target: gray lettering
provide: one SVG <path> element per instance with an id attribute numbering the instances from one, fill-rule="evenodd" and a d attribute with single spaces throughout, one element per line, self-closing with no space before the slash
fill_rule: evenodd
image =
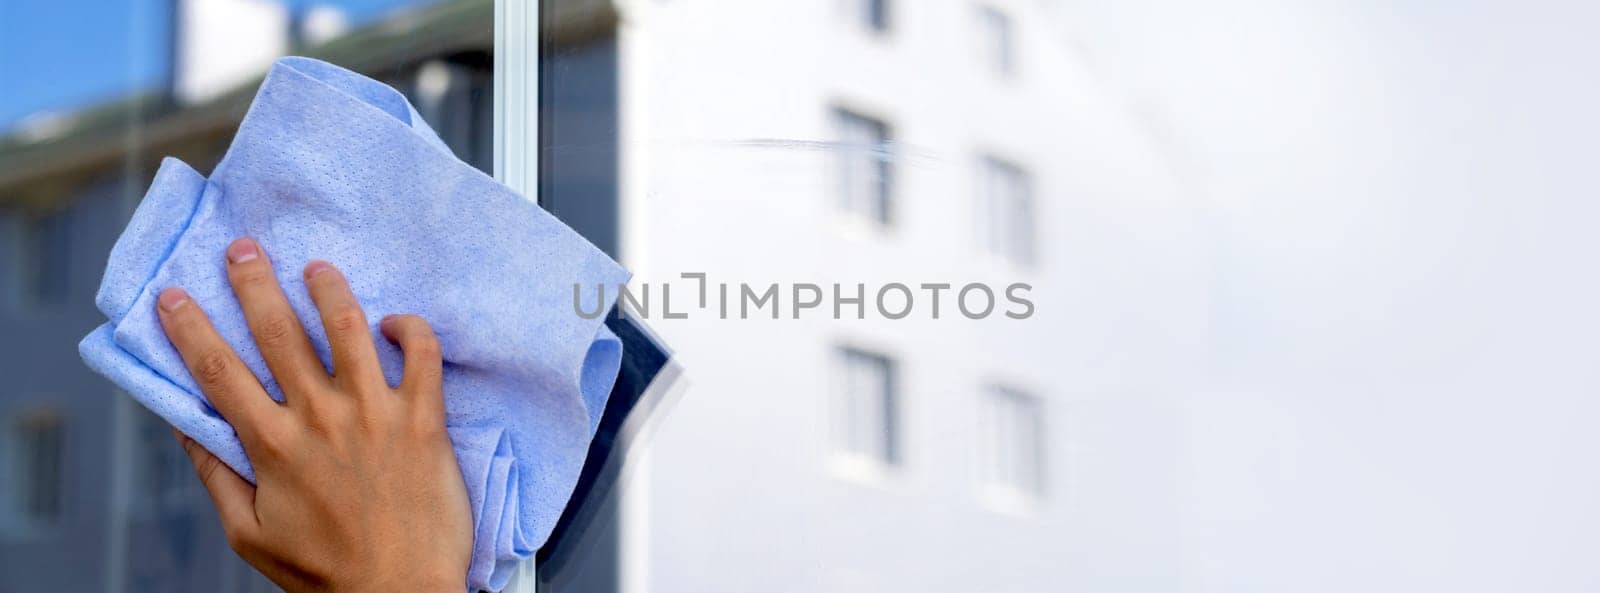
<path id="1" fill-rule="evenodd" d="M 1006 316 L 1015 319 L 1025 319 L 1030 318 L 1033 314 L 1035 309 L 1032 301 L 1024 297 L 1018 296 L 1015 293 L 1020 289 L 1024 291 L 1031 291 L 1033 287 L 1029 284 L 1025 283 L 1016 283 L 1009 285 L 1006 291 L 1007 299 L 1014 303 L 1025 306 L 1025 312 L 1019 314 L 1011 311 L 1006 311 Z"/>
<path id="2" fill-rule="evenodd" d="M 596 300 L 596 306 L 594 312 L 587 312 L 583 310 L 581 303 L 581 283 L 574 283 L 573 288 L 573 303 L 575 312 L 581 319 L 596 319 L 604 313 L 605 292 L 605 284 L 597 284 L 598 294 Z"/>
<path id="3" fill-rule="evenodd" d="M 987 317 L 993 310 L 995 306 L 995 296 L 992 290 L 986 285 L 979 283 L 967 284 L 959 293 L 958 298 L 958 305 L 963 315 L 971 319 L 979 319 Z M 975 289 L 979 289 L 984 295 L 986 300 L 985 306 L 980 313 L 975 314 L 970 311 L 967 305 L 967 295 Z"/>
<path id="4" fill-rule="evenodd" d="M 857 308 L 857 319 L 864 319 L 865 315 L 865 301 L 864 284 L 856 284 L 857 289 L 855 298 L 846 298 L 841 295 L 841 285 L 836 282 L 833 286 L 834 296 L 833 319 L 842 319 L 841 313 L 844 304 L 854 304 Z"/>
<path id="5" fill-rule="evenodd" d="M 814 308 L 820 305 L 822 301 L 822 290 L 818 285 L 810 283 L 798 283 L 793 286 L 792 311 L 792 318 L 799 319 L 801 309 Z M 801 295 L 802 289 L 809 290 L 813 296 L 808 300 L 802 300 Z"/>
<path id="6" fill-rule="evenodd" d="M 679 275 L 687 279 L 692 278 L 698 280 L 699 292 L 698 290 L 699 300 L 699 308 L 704 309 L 707 305 L 707 274 L 703 272 L 686 272 Z"/>
<path id="7" fill-rule="evenodd" d="M 772 319 L 778 319 L 780 306 L 778 296 L 778 284 L 774 283 L 769 285 L 766 291 L 762 293 L 762 297 L 756 300 L 755 293 L 748 284 L 741 284 L 741 301 L 740 305 L 741 319 L 747 319 L 748 307 L 753 301 L 758 311 L 769 301 L 773 304 Z"/>
<path id="8" fill-rule="evenodd" d="M 887 318 L 896 320 L 906 317 L 910 312 L 913 306 L 913 297 L 910 288 L 904 284 L 898 283 L 889 283 L 882 287 L 878 292 L 876 302 L 879 314 Z M 903 294 L 904 304 L 904 308 L 896 314 L 889 312 L 885 306 L 885 296 L 891 289 L 895 289 L 899 291 Z"/>
<path id="9" fill-rule="evenodd" d="M 932 312 L 932 319 L 940 319 L 939 308 L 939 299 L 941 290 L 947 290 L 951 288 L 950 283 L 924 283 L 919 286 L 930 291 Z"/>

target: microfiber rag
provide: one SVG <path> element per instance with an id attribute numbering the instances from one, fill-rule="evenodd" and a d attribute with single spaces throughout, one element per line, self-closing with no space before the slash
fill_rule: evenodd
<path id="1" fill-rule="evenodd" d="M 615 303 L 600 287 L 626 282 L 626 270 L 539 207 L 454 157 L 400 93 L 383 84 L 327 63 L 305 58 L 283 58 L 270 69 L 224 158 L 208 179 L 176 159 L 167 158 L 112 252 L 96 302 L 108 320 L 79 344 L 85 362 L 253 482 L 255 475 L 233 429 L 208 403 L 159 325 L 155 297 L 164 287 L 181 286 L 193 297 L 273 397 L 282 401 L 282 392 L 257 350 L 227 279 L 223 253 L 234 237 L 252 237 L 268 252 L 287 296 L 325 365 L 332 365 L 326 336 L 298 269 L 311 259 L 326 259 L 342 269 L 367 314 L 385 373 L 394 385 L 402 372 L 401 352 L 378 333 L 376 324 L 385 314 L 420 313 L 436 331 L 445 361 L 444 382 L 449 431 L 473 507 L 475 541 L 467 587 L 492 590 L 504 588 L 516 564 L 543 544 L 568 501 L 619 367 L 623 349 L 600 315 L 579 315 L 575 302 L 583 292 L 586 312 L 606 311 Z"/>

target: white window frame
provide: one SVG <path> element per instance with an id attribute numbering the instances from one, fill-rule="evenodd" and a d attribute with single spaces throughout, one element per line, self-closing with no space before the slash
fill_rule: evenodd
<path id="1" fill-rule="evenodd" d="M 887 151 L 893 150 L 895 128 L 886 118 L 849 106 L 836 104 L 829 109 L 829 117 L 834 136 L 840 144 L 831 174 L 834 181 L 834 208 L 851 223 L 878 229 L 890 229 L 896 225 L 896 171 L 894 159 Z M 851 133 L 852 126 L 876 126 L 882 133 L 875 143 L 858 142 Z M 863 161 L 871 161 L 871 167 L 860 167 Z M 861 180 L 863 176 L 871 182 Z"/>
<path id="2" fill-rule="evenodd" d="M 845 477 L 870 481 L 881 480 L 901 470 L 907 464 L 904 385 L 902 362 L 889 351 L 852 344 L 838 344 L 831 351 L 835 373 L 834 391 L 829 399 L 831 423 L 829 450 L 834 470 Z M 881 409 L 876 410 L 870 426 L 860 426 L 860 398 L 864 396 L 857 388 L 854 367 L 861 359 L 883 363 L 883 391 L 873 394 L 882 399 Z M 881 451 L 856 446 L 860 430 L 875 431 L 867 437 L 882 437 Z"/>
<path id="3" fill-rule="evenodd" d="M 540 0 L 495 0 L 494 80 L 493 166 L 495 178 L 531 200 L 538 201 L 539 137 Z M 531 557 L 520 565 L 503 593 L 535 593 L 537 589 L 536 561 Z"/>
<path id="4" fill-rule="evenodd" d="M 997 5 L 984 4 L 977 7 L 978 26 L 981 30 L 980 41 L 980 50 L 985 67 L 1002 77 L 1010 77 L 1016 74 L 1018 67 L 1018 21 L 1011 13 Z"/>
<path id="5" fill-rule="evenodd" d="M 1039 255 L 1038 204 L 1036 182 L 1031 171 L 1017 162 L 991 154 L 982 154 L 978 163 L 978 234 L 982 249 L 986 254 L 1019 267 L 1026 268 L 1035 265 Z M 1004 181 L 1021 196 L 1005 193 Z"/>
<path id="6" fill-rule="evenodd" d="M 1026 512 L 1041 505 L 1049 494 L 1050 468 L 1048 407 L 1043 399 L 1034 393 L 1005 384 L 988 384 L 982 389 L 980 407 L 982 454 L 980 477 L 983 496 L 989 504 L 998 510 L 1008 512 Z M 1030 476 L 1010 475 L 1023 464 L 1029 465 Z M 1030 423 L 1025 427 L 1020 425 L 1019 419 Z M 1019 467 L 1007 467 L 1008 463 L 1017 463 Z"/>

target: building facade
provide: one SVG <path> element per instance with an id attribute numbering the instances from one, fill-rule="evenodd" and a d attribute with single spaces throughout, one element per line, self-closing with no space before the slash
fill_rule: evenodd
<path id="1" fill-rule="evenodd" d="M 1167 590 L 1176 586 L 1177 395 L 1193 388 L 1192 347 L 1205 331 L 1205 255 L 1192 252 L 1196 211 L 1165 164 L 1155 133 L 1096 71 L 1057 3 L 1015 0 L 834 1 L 830 2 L 631 2 L 619 28 L 623 189 L 620 252 L 642 282 L 671 285 L 688 318 L 653 321 L 686 366 L 690 387 L 656 433 L 624 510 L 623 567 L 631 591 L 992 591 Z M 981 310 L 981 293 L 958 294 L 973 282 L 1000 288 L 1026 282 L 1035 307 L 1026 321 L 1004 317 L 1005 299 L 984 319 L 967 319 L 958 298 Z M 716 286 L 777 286 L 781 315 L 720 313 Z M 903 305 L 891 282 L 913 287 L 911 314 L 896 320 L 878 311 L 884 293 L 891 313 Z M 792 305 L 811 296 L 791 289 L 802 282 L 822 286 L 821 305 L 795 317 Z M 951 284 L 934 319 L 931 285 Z M 697 307 L 698 278 L 712 285 L 709 307 Z M 847 301 L 864 291 L 866 319 Z"/>

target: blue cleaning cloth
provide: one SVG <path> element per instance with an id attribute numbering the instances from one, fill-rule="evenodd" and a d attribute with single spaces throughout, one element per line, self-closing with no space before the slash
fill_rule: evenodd
<path id="1" fill-rule="evenodd" d="M 402 372 L 401 352 L 378 333 L 377 323 L 385 314 L 418 313 L 431 323 L 442 345 L 449 431 L 473 505 L 475 544 L 467 586 L 495 591 L 504 587 L 515 565 L 543 544 L 568 500 L 620 365 L 622 347 L 600 318 L 584 319 L 574 311 L 575 285 L 583 287 L 586 312 L 615 303 L 597 287 L 625 282 L 628 272 L 542 209 L 454 157 L 401 95 L 390 87 L 327 63 L 304 58 L 277 61 L 264 81 L 228 152 L 209 179 L 176 159 L 166 159 L 111 255 L 96 304 L 110 320 L 81 341 L 80 352 L 90 368 L 107 377 L 252 482 L 255 475 L 233 429 L 207 402 L 159 325 L 155 296 L 167 286 L 187 289 L 273 397 L 281 401 L 283 393 L 260 357 L 226 276 L 223 250 L 235 237 L 252 237 L 268 252 L 287 296 L 326 366 L 331 360 L 326 337 L 298 270 L 310 259 L 326 259 L 342 269 L 369 317 L 385 373 L 394 385 Z"/>

